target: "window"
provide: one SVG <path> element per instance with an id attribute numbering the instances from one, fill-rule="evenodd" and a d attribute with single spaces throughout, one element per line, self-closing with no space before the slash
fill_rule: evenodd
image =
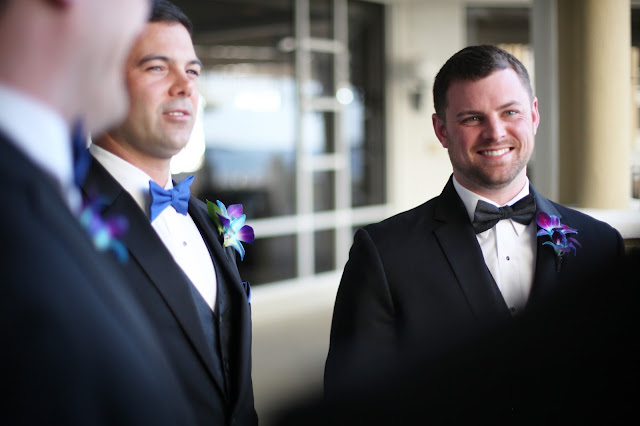
<path id="1" fill-rule="evenodd" d="M 193 20 L 196 51 L 204 65 L 200 78 L 201 114 L 188 147 L 174 162 L 173 173 L 197 174 L 192 193 L 199 199 L 243 204 L 248 223 L 256 230 L 256 242 L 245 245 L 246 257 L 238 266 L 244 279 L 260 284 L 302 277 L 342 268 L 352 241 L 352 227 L 383 218 L 385 198 L 384 123 L 384 6 L 378 3 L 340 0 L 254 0 L 192 1 L 177 3 Z"/>

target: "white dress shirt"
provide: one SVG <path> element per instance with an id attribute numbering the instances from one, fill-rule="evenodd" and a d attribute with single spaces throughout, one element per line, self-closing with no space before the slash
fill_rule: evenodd
<path id="1" fill-rule="evenodd" d="M 486 264 L 502 294 L 504 299 L 512 314 L 520 312 L 526 305 L 534 279 L 536 256 L 536 238 L 537 229 L 535 219 L 528 225 L 524 225 L 509 219 L 499 221 L 493 228 L 476 235 L 477 239 L 482 251 Z M 455 188 L 466 208 L 471 221 L 473 222 L 474 214 L 478 200 L 482 200 L 499 207 L 495 202 L 476 194 L 460 185 L 454 176 L 453 183 Z M 529 183 L 528 178 L 523 188 L 515 197 L 503 206 L 512 205 L 529 194 Z"/>
<path id="2" fill-rule="evenodd" d="M 212 310 L 216 299 L 216 276 L 213 263 L 207 247 L 197 227 L 190 216 L 179 213 L 170 205 L 162 211 L 151 224 L 175 260 L 200 293 Z M 132 197 L 149 218 L 150 205 L 149 182 L 151 178 L 144 172 L 126 161 L 92 143 L 89 148 L 91 153 L 109 172 Z M 165 189 L 173 188 L 171 176 L 169 176 Z"/>
<path id="3" fill-rule="evenodd" d="M 81 204 L 81 198 L 80 193 L 73 180 L 73 159 L 71 138 L 69 128 L 62 116 L 47 106 L 35 99 L 17 91 L 5 85 L 0 84 L 0 128 L 16 147 L 47 174 L 54 179 L 59 186 L 62 195 L 73 213 L 77 213 Z"/>

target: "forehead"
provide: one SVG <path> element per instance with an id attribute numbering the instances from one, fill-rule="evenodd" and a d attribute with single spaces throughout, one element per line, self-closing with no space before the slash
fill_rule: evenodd
<path id="1" fill-rule="evenodd" d="M 506 104 L 510 102 L 518 102 L 525 105 L 530 102 L 529 95 L 516 72 L 510 68 L 496 71 L 487 76 L 478 80 L 460 80 L 452 82 L 447 91 L 447 111 L 454 112 L 467 109 L 474 110 L 481 110 Z"/>
<path id="2" fill-rule="evenodd" d="M 144 56 L 151 55 L 165 56 L 174 59 L 181 59 L 190 60 L 195 59 L 196 56 L 191 37 L 187 29 L 182 25 L 178 23 L 156 22 L 152 22 L 146 24 L 141 33 L 138 37 L 132 49 L 129 59 L 135 62 Z"/>

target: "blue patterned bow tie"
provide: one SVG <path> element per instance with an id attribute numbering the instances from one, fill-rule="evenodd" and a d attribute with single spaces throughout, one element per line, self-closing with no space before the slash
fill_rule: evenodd
<path id="1" fill-rule="evenodd" d="M 188 203 L 190 196 L 190 186 L 194 178 L 194 175 L 189 176 L 169 190 L 166 190 L 151 180 L 149 189 L 151 197 L 150 216 L 150 220 L 153 221 L 166 208 L 170 205 L 173 206 L 176 211 L 186 216 L 188 209 Z"/>

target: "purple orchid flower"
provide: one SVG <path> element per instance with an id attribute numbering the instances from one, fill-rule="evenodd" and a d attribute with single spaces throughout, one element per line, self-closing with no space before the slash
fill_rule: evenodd
<path id="1" fill-rule="evenodd" d="M 536 221 L 541 229 L 537 232 L 537 236 L 547 236 L 551 239 L 542 243 L 542 245 L 550 245 L 554 250 L 559 261 L 557 265 L 557 270 L 559 271 L 562 258 L 564 254 L 572 251 L 576 256 L 577 247 L 581 247 L 581 244 L 571 235 L 578 234 L 577 230 L 561 223 L 559 218 L 553 215 L 549 215 L 541 211 L 537 213 Z"/>
<path id="2" fill-rule="evenodd" d="M 125 263 L 128 259 L 128 252 L 126 248 L 119 238 L 127 232 L 128 228 L 128 221 L 123 216 L 115 216 L 107 218 L 102 217 L 101 212 L 105 204 L 104 200 L 99 197 L 95 197 L 84 204 L 80 212 L 79 221 L 88 232 L 91 239 L 94 245 L 98 251 L 112 250 L 120 262 Z"/>
<path id="3" fill-rule="evenodd" d="M 242 261 L 246 251 L 240 242 L 251 243 L 255 240 L 254 229 L 250 226 L 245 224 L 246 216 L 243 212 L 243 208 L 242 204 L 233 204 L 227 207 L 221 202 L 218 199 L 215 204 L 207 200 L 208 213 L 212 220 L 216 223 L 218 231 L 223 237 L 225 247 L 233 247 L 240 255 Z"/>

